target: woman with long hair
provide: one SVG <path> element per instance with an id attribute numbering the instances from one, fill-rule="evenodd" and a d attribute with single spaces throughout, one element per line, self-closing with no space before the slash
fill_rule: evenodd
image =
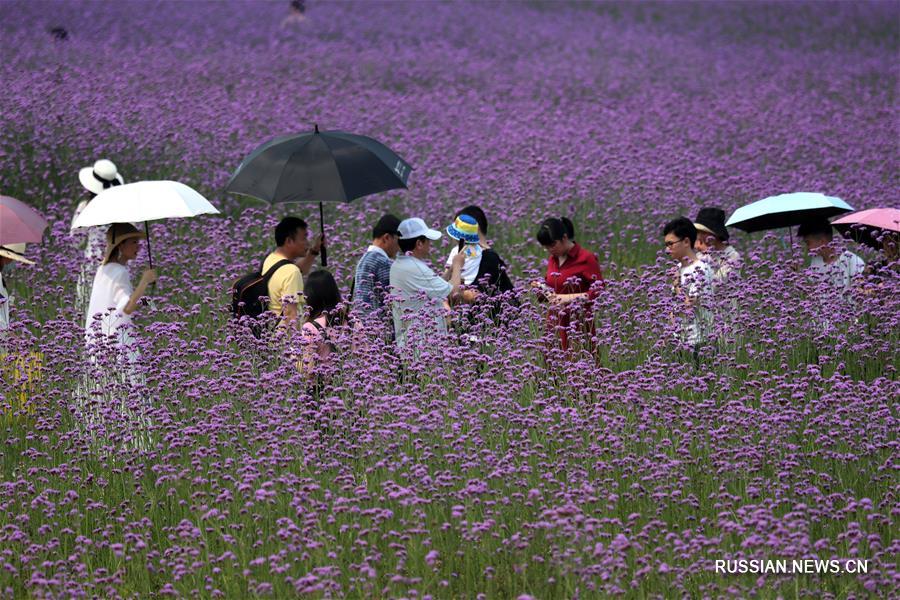
<path id="1" fill-rule="evenodd" d="M 573 222 L 565 217 L 557 218 L 547 218 L 541 223 L 536 238 L 548 253 L 549 258 L 544 282 L 536 282 L 532 284 L 551 305 L 548 315 L 548 328 L 557 331 L 562 349 L 566 350 L 570 347 L 569 331 L 576 330 L 589 336 L 594 333 L 593 310 L 593 301 L 599 293 L 603 278 L 596 256 L 575 242 L 575 230 Z"/>
<path id="2" fill-rule="evenodd" d="M 303 337 L 303 350 L 298 368 L 308 376 L 312 377 L 317 366 L 327 361 L 330 355 L 337 349 L 330 336 L 334 333 L 334 328 L 345 323 L 344 313 L 341 309 L 341 295 L 333 275 L 328 270 L 317 270 L 310 274 L 306 280 L 304 286 L 308 316 L 301 329 Z"/>

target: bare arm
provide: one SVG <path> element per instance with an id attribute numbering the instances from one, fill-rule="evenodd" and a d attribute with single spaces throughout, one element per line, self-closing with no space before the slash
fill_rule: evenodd
<path id="1" fill-rule="evenodd" d="M 450 270 L 450 275 L 449 282 L 452 287 L 449 297 L 453 298 L 459 295 L 461 283 L 461 270 L 465 260 L 465 255 L 462 253 L 458 253 L 454 258 Z"/>
<path id="2" fill-rule="evenodd" d="M 283 303 L 282 312 L 283 321 L 289 325 L 295 325 L 298 319 L 298 305 L 294 303 Z"/>
<path id="3" fill-rule="evenodd" d="M 144 272 L 138 285 L 134 292 L 130 295 L 129 300 L 123 310 L 124 314 L 131 315 L 135 311 L 141 298 L 146 292 L 146 290 L 149 285 L 157 280 L 157 272 L 153 269 L 149 269 Z"/>

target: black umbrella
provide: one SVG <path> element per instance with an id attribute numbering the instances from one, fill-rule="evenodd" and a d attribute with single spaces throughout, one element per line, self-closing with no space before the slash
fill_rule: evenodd
<path id="1" fill-rule="evenodd" d="M 226 186 L 225 191 L 256 198 L 271 203 L 318 202 L 322 232 L 324 227 L 323 201 L 344 202 L 390 189 L 405 188 L 412 167 L 394 152 L 379 142 L 369 137 L 337 131 L 319 132 L 317 125 L 313 133 L 277 137 L 259 146 L 244 159 Z M 327 267 L 327 256 L 323 242 L 321 257 L 322 265 Z"/>

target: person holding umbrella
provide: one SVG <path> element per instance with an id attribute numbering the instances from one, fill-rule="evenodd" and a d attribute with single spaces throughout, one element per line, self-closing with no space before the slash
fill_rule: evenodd
<path id="1" fill-rule="evenodd" d="M 26 259 L 24 255 L 25 249 L 25 244 L 11 244 L 0 247 L 0 339 L 9 328 L 10 324 L 10 295 L 4 284 L 4 275 L 8 276 L 17 263 L 33 265 L 33 261 Z"/>
<path id="2" fill-rule="evenodd" d="M 860 257 L 846 249 L 841 254 L 836 254 L 833 244 L 833 229 L 828 220 L 823 218 L 808 221 L 800 225 L 797 234 L 805 243 L 808 253 L 812 256 L 810 267 L 811 272 L 817 276 L 821 277 L 834 289 L 840 291 L 846 291 L 858 275 L 862 274 L 865 268 L 865 262 Z"/>
<path id="3" fill-rule="evenodd" d="M 266 273 L 280 263 L 284 263 L 275 269 L 268 280 L 269 310 L 287 323 L 294 323 L 302 312 L 304 283 L 303 276 L 308 273 L 321 247 L 321 237 L 317 238 L 315 245 L 309 246 L 307 222 L 297 217 L 289 216 L 283 218 L 277 225 L 274 233 L 276 249 L 265 258 L 260 273 Z"/>
<path id="4" fill-rule="evenodd" d="M 91 200 L 106 189 L 124 184 L 124 179 L 113 162 L 107 159 L 101 159 L 94 162 L 92 166 L 88 166 L 79 170 L 78 175 L 79 181 L 88 194 L 88 198 L 81 201 L 77 206 L 73 215 L 72 225 L 70 232 L 75 233 L 75 223 Z M 83 249 L 84 257 L 76 289 L 76 300 L 79 311 L 85 310 L 90 296 L 90 284 L 102 259 L 105 240 L 105 227 L 96 226 L 88 228 L 87 234 Z"/>
<path id="5" fill-rule="evenodd" d="M 882 257 L 873 264 L 868 265 L 864 271 L 868 274 L 879 276 L 889 275 L 891 271 L 900 272 L 900 208 L 872 208 L 840 217 L 831 223 L 843 236 L 882 252 Z"/>
<path id="6" fill-rule="evenodd" d="M 127 263 L 136 257 L 140 249 L 140 241 L 147 236 L 129 223 L 114 223 L 108 229 L 106 235 L 106 247 L 101 264 L 94 278 L 85 324 L 86 340 L 90 349 L 102 336 L 113 336 L 115 348 L 122 349 L 132 340 L 130 328 L 133 313 L 137 310 L 141 297 L 146 293 L 147 287 L 158 279 L 155 269 L 148 269 L 142 275 L 137 287 L 133 289 L 127 267 Z"/>

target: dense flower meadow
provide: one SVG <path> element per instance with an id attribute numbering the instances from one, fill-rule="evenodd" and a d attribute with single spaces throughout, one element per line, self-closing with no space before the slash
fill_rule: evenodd
<path id="1" fill-rule="evenodd" d="M 671 262 L 662 251 L 661 226 L 670 219 L 713 204 L 726 210 L 777 193 L 805 190 L 839 196 L 858 209 L 900 204 L 897 99 L 900 7 L 895 3 L 307 2 L 307 21 L 282 27 L 288 2 L 31 2 L 1 2 L 0 191 L 38 206 L 52 222 L 44 244 L 27 249 L 36 263 L 3 276 L 14 297 L 0 391 L 0 595 L 7 597 L 383 597 L 432 598 L 747 597 L 862 598 L 900 595 L 898 464 L 900 277 L 890 270 L 866 277 L 845 294 L 833 294 L 805 272 L 804 248 L 784 230 L 731 237 L 745 258 L 741 281 L 715 308 L 715 341 L 698 360 L 677 343 Z M 492 244 L 509 264 L 518 291 L 499 316 L 458 310 L 451 336 L 400 360 L 374 336 L 362 345 L 351 330 L 336 338 L 340 356 L 321 370 L 326 389 L 315 395 L 287 356 L 292 341 L 259 341 L 228 317 L 229 286 L 271 250 L 273 225 L 288 212 L 319 226 L 314 205 L 272 206 L 222 194 L 228 177 L 248 152 L 273 135 L 311 130 L 315 126 L 366 134 L 386 142 L 415 167 L 408 190 L 326 207 L 329 266 L 345 293 L 374 221 L 387 210 L 444 228 L 462 205 L 480 204 L 488 214 Z M 153 259 L 161 274 L 151 305 L 136 312 L 143 384 L 110 379 L 98 390 L 83 350 L 83 318 L 73 301 L 84 235 L 69 233 L 74 206 L 85 197 L 76 172 L 101 157 L 113 159 L 127 180 L 176 179 L 195 187 L 223 211 L 220 216 L 152 223 Z M 574 219 L 579 243 L 597 254 L 606 280 L 597 304 L 595 339 L 564 355 L 544 329 L 546 307 L 527 292 L 527 282 L 543 276 L 547 255 L 533 238 L 542 218 L 561 215 Z M 714 561 L 741 559 L 866 559 L 866 573 L 717 574 Z M 877 252 L 837 239 L 872 263 Z M 439 266 L 451 247 L 445 240 L 432 257 Z"/>

